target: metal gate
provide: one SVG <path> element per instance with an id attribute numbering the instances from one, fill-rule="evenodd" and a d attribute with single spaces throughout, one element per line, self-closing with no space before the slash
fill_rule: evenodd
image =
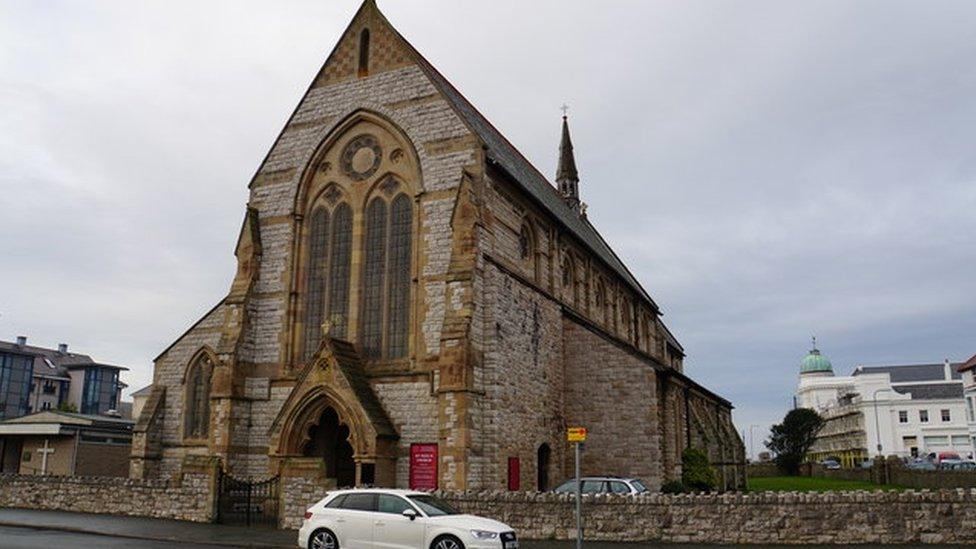
<path id="1" fill-rule="evenodd" d="M 278 527 L 279 495 L 279 477 L 274 477 L 261 481 L 249 481 L 237 479 L 222 471 L 219 477 L 218 504 L 217 509 L 217 521 L 222 524 L 250 526 L 262 526 L 274 528 Z"/>

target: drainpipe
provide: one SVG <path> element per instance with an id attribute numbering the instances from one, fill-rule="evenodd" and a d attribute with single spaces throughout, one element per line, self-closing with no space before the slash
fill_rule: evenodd
<path id="1" fill-rule="evenodd" d="M 80 440 L 80 429 L 76 429 L 75 435 L 74 448 L 74 453 L 72 463 L 72 476 L 76 476 L 77 470 L 78 457 Z"/>

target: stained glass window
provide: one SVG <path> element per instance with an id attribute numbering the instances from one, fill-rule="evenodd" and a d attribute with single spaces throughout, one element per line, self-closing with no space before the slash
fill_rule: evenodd
<path id="1" fill-rule="evenodd" d="M 329 214 L 323 207 L 313 213 L 309 231 L 306 307 L 304 350 L 304 359 L 309 359 L 317 351 L 321 338 L 321 329 L 326 295 L 328 248 L 328 236 Z"/>
<path id="2" fill-rule="evenodd" d="M 602 280 L 598 280 L 596 286 L 595 304 L 596 314 L 604 316 L 604 322 L 606 322 L 605 305 L 606 302 L 605 287 Z"/>
<path id="3" fill-rule="evenodd" d="M 211 377 L 211 369 L 205 358 L 201 358 L 192 365 L 188 373 L 186 383 L 186 402 L 184 436 L 188 438 L 203 438 L 207 436 L 209 429 L 209 409 Z"/>
<path id="4" fill-rule="evenodd" d="M 329 301 L 329 320 L 332 324 L 330 333 L 334 338 L 343 339 L 347 336 L 352 232 L 352 217 L 351 208 L 343 202 L 335 211 L 332 224 L 332 253 L 329 274 L 330 278 Z"/>
<path id="5" fill-rule="evenodd" d="M 366 219 L 363 288 L 362 343 L 363 350 L 366 358 L 379 358 L 382 351 L 382 329 L 383 311 L 382 306 L 386 263 L 387 221 L 387 210 L 385 202 L 375 197 L 369 204 L 366 211 Z"/>
<path id="6" fill-rule="evenodd" d="M 624 333 L 624 338 L 630 342 L 632 336 L 631 329 L 631 322 L 632 318 L 629 301 L 623 299 L 622 304 L 622 329 Z"/>
<path id="7" fill-rule="evenodd" d="M 389 282 L 386 355 L 387 358 L 401 358 L 407 354 L 407 332 L 410 286 L 411 281 L 410 272 L 411 239 L 412 229 L 412 206 L 409 198 L 402 193 L 393 202 L 391 208 L 388 277 Z"/>

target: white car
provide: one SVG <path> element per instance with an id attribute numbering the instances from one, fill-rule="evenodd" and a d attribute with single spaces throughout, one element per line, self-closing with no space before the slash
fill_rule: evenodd
<path id="1" fill-rule="evenodd" d="M 518 541 L 512 528 L 500 522 L 472 515 L 460 514 L 448 505 L 429 494 L 414 491 L 382 489 L 358 489 L 333 492 L 307 510 L 298 537 L 298 546 L 309 549 L 408 549 L 518 549 Z"/>

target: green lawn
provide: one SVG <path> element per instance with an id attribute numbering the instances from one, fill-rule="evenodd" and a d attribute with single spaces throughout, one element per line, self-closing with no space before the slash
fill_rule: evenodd
<path id="1" fill-rule="evenodd" d="M 869 490 L 890 490 L 898 488 L 890 486 L 881 486 L 868 482 L 812 477 L 762 477 L 748 479 L 748 492 L 775 491 L 825 492 L 830 491 Z"/>

